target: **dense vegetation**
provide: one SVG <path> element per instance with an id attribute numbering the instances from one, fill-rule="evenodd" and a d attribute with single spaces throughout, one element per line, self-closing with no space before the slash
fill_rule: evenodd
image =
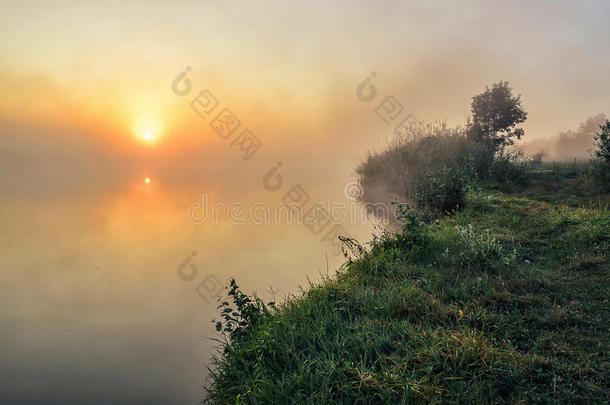
<path id="1" fill-rule="evenodd" d="M 529 179 L 529 170 L 541 161 L 542 155 L 532 157 L 523 152 L 511 147 L 516 139 L 522 138 L 523 130 L 516 127 L 528 117 L 521 105 L 520 97 L 514 95 L 507 82 L 499 82 L 473 98 L 471 106 L 472 118 L 462 127 L 448 127 L 444 122 L 428 123 L 412 123 L 409 127 L 403 128 L 394 141 L 382 152 L 369 155 L 357 168 L 363 191 L 360 201 L 374 212 L 375 204 L 399 201 L 429 217 L 460 211 L 465 205 L 464 197 L 468 188 L 481 183 L 494 183 L 505 190 L 515 185 L 526 185 Z M 610 191 L 610 122 L 601 114 L 585 122 L 574 137 L 581 141 L 586 138 L 591 145 L 589 159 L 574 160 L 567 166 L 579 166 L 579 183 L 587 183 L 581 191 L 598 194 Z"/>
<path id="2" fill-rule="evenodd" d="M 462 208 L 467 185 L 477 182 L 493 180 L 502 184 L 523 183 L 525 179 L 525 169 L 529 162 L 522 153 L 512 151 L 507 148 L 523 135 L 523 130 L 516 126 L 526 120 L 527 114 L 521 106 L 520 96 L 515 95 L 507 82 L 498 82 L 473 97 L 471 105 L 472 118 L 462 127 L 451 128 L 444 123 L 412 123 L 401 130 L 392 144 L 383 152 L 370 155 L 357 169 L 364 192 L 360 200 L 365 204 L 386 203 L 400 201 L 430 216 L 456 211 Z"/>
<path id="3" fill-rule="evenodd" d="M 230 285 L 228 300 L 220 303 L 221 317 L 216 326 L 226 339 L 212 365 L 206 401 L 221 403 L 542 403 L 606 403 L 610 401 L 609 312 L 610 195 L 605 190 L 603 150 L 610 124 L 599 133 L 600 158 L 585 163 L 538 163 L 505 148 L 520 131 L 513 126 L 526 116 L 507 108 L 516 118 L 507 130 L 486 126 L 487 141 L 482 141 L 480 128 L 473 138 L 470 124 L 464 130 L 448 128 L 442 124 L 417 127 L 422 136 L 397 143 L 381 154 L 371 155 L 359 170 L 368 200 L 375 201 L 379 180 L 403 197 L 399 212 L 400 229 L 378 233 L 366 247 L 351 239 L 342 239 L 346 261 L 333 278 L 324 279 L 286 302 L 269 304 L 241 292 L 234 280 Z"/>

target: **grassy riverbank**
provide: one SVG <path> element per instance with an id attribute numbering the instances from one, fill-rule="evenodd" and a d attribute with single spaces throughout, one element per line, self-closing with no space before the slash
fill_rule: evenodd
<path id="1" fill-rule="evenodd" d="M 209 399 L 219 403 L 326 403 L 330 401 L 346 403 L 446 402 L 463 403 L 515 402 L 608 403 L 610 390 L 609 375 L 610 292 L 608 256 L 610 245 L 610 213 L 607 208 L 608 195 L 588 195 L 580 190 L 577 178 L 548 166 L 531 172 L 530 186 L 501 191 L 490 185 L 469 190 L 464 210 L 427 225 L 410 213 L 401 232 L 379 236 L 362 252 L 356 245 L 349 259 L 336 276 L 313 286 L 301 296 L 272 307 L 253 301 L 241 303 L 241 311 L 234 313 L 242 322 L 212 368 Z"/>

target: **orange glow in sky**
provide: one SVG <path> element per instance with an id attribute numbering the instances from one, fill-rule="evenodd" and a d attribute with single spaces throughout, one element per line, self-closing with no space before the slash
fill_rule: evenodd
<path id="1" fill-rule="evenodd" d="M 140 138 L 146 142 L 147 143 L 153 143 L 157 138 L 156 134 L 152 132 L 148 131 L 139 134 Z"/>

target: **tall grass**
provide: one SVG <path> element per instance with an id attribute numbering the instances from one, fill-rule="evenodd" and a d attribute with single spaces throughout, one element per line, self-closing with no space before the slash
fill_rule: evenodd
<path id="1" fill-rule="evenodd" d="M 607 306 L 610 215 L 608 211 L 557 206 L 493 191 L 483 190 L 469 193 L 465 210 L 430 224 L 423 221 L 415 211 L 401 210 L 404 224 L 398 232 L 381 234 L 365 249 L 355 244 L 351 255 L 335 277 L 310 286 L 303 294 L 271 307 L 255 298 L 247 299 L 232 282 L 229 293 L 232 303 L 221 303 L 221 311 L 230 315 L 229 339 L 213 361 L 207 400 L 216 403 L 316 403 L 567 403 L 584 404 L 608 402 L 608 317 Z"/>
<path id="2" fill-rule="evenodd" d="M 358 166 L 356 171 L 363 187 L 362 202 L 366 204 L 385 203 L 396 201 L 408 203 L 413 207 L 434 214 L 454 212 L 464 207 L 465 190 L 468 185 L 482 181 L 494 180 L 502 184 L 513 182 L 523 183 L 528 179 L 525 174 L 530 161 L 525 154 L 503 150 L 494 153 L 485 145 L 470 138 L 465 130 L 459 127 L 453 128 L 441 122 L 412 125 L 402 133 L 381 153 L 369 154 L 365 161 Z"/>

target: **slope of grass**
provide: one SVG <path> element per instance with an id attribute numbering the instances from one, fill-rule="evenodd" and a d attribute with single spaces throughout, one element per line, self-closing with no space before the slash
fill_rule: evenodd
<path id="1" fill-rule="evenodd" d="M 609 374 L 610 292 L 608 256 L 610 241 L 610 213 L 607 209 L 571 207 L 554 200 L 548 190 L 535 190 L 535 199 L 522 190 L 512 194 L 487 189 L 469 192 L 465 210 L 427 226 L 411 215 L 401 232 L 378 236 L 364 252 L 356 246 L 337 276 L 312 286 L 308 291 L 246 322 L 214 361 L 208 401 L 223 403 L 425 403 L 429 402 L 472 403 L 609 403 Z"/>

